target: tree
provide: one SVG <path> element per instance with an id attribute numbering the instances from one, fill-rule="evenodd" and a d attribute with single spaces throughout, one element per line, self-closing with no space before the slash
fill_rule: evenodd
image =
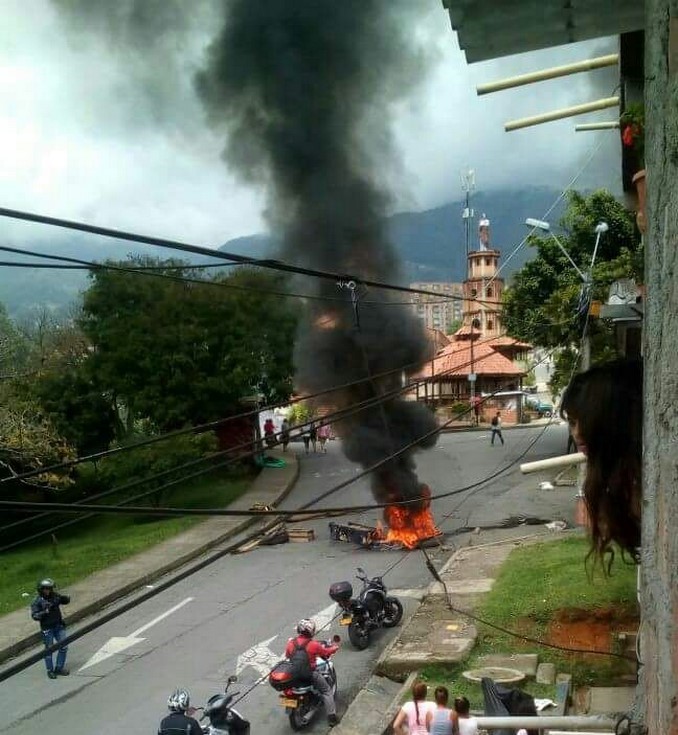
<path id="1" fill-rule="evenodd" d="M 241 399 L 251 394 L 261 394 L 267 402 L 287 400 L 292 390 L 292 352 L 297 317 L 290 302 L 271 294 L 272 290 L 281 290 L 281 278 L 249 269 L 240 269 L 234 273 L 216 276 L 204 285 L 110 270 L 98 270 L 91 275 L 92 283 L 84 295 L 80 327 L 92 346 L 86 362 L 88 372 L 106 392 L 117 415 L 119 428 L 131 431 L 136 420 L 149 418 L 158 429 L 165 430 L 218 419 L 238 410 Z M 136 259 L 134 263 L 157 267 L 158 272 L 200 278 L 199 274 L 180 262 Z M 162 270 L 167 265 L 186 267 L 179 270 Z"/>
<path id="2" fill-rule="evenodd" d="M 515 273 L 509 288 L 504 292 L 504 323 L 509 335 L 545 348 L 560 348 L 551 380 L 551 388 L 555 394 L 568 379 L 582 335 L 585 312 L 581 311 L 582 280 L 552 237 L 531 237 L 528 242 L 537 251 L 536 256 Z M 633 215 L 607 191 L 601 190 L 587 196 L 574 192 L 569 195 L 568 207 L 561 223 L 564 234 L 557 237 L 583 273 L 589 270 L 596 239 L 595 226 L 604 220 L 610 228 L 601 238 L 592 277 L 591 298 L 605 302 L 610 284 L 619 278 L 630 277 L 642 282 L 642 252 L 639 234 L 636 230 Z M 610 326 L 598 320 L 589 319 L 589 330 L 593 360 L 614 356 L 614 335 Z"/>

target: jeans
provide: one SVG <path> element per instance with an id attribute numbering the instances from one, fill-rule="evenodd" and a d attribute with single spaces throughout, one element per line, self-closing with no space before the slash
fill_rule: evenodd
<path id="1" fill-rule="evenodd" d="M 62 624 L 51 629 L 43 630 L 41 632 L 44 644 L 46 648 L 50 647 L 53 643 L 60 643 L 67 635 L 65 626 Z M 54 667 L 52 653 L 46 653 L 44 659 L 48 673 L 54 670 L 58 671 L 63 670 L 66 660 L 68 646 L 59 647 L 57 654 L 56 665 Z"/>
<path id="2" fill-rule="evenodd" d="M 314 687 L 320 694 L 323 700 L 327 716 L 336 715 L 336 707 L 334 698 L 329 684 L 325 678 L 317 671 L 313 671 L 312 678 Z"/>
<path id="3" fill-rule="evenodd" d="M 498 436 L 503 446 L 504 442 L 501 429 L 492 428 L 491 441 L 492 446 L 494 444 L 495 436 Z"/>

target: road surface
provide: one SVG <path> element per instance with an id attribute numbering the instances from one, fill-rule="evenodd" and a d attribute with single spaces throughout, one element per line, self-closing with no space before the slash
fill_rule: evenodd
<path id="1" fill-rule="evenodd" d="M 188 686 L 196 706 L 221 689 L 227 676 L 240 668 L 237 689 L 244 692 L 282 651 L 297 619 L 305 616 L 331 613 L 327 591 L 331 582 L 353 578 L 355 567 L 361 565 L 373 576 L 401 560 L 384 579 L 388 586 L 402 591 L 407 612 L 417 606 L 413 591 L 425 587 L 430 581 L 419 552 L 368 551 L 329 541 L 326 520 L 312 522 L 319 539 L 314 542 L 263 548 L 242 555 L 226 557 L 77 641 L 69 652 L 70 677 L 48 680 L 42 662 L 0 684 L 0 732 L 15 735 L 61 734 L 76 735 L 107 735 L 153 733 L 166 710 L 166 697 L 176 686 Z M 435 448 L 418 456 L 419 476 L 438 494 L 474 482 L 513 462 L 539 434 L 541 438 L 525 459 L 537 459 L 565 452 L 566 429 L 554 424 L 545 431 L 535 428 L 504 431 L 506 445 L 491 446 L 486 432 L 444 433 Z M 573 489 L 563 487 L 547 493 L 536 489 L 541 476 L 521 476 L 516 466 L 469 497 L 469 493 L 434 502 L 433 512 L 445 532 L 461 527 L 490 524 L 519 514 L 571 518 Z M 293 508 L 359 471 L 342 456 L 339 440 L 328 443 L 328 454 L 302 455 L 300 479 L 284 505 Z M 379 632 L 372 648 L 358 653 L 347 643 L 335 658 L 339 681 L 339 714 L 366 680 L 376 657 L 396 631 Z M 252 734 L 280 735 L 291 731 L 283 710 L 277 706 L 277 694 L 265 683 L 257 687 L 237 706 L 252 723 Z M 332 505 L 362 503 L 370 498 L 367 480 L 361 480 L 323 503 Z M 315 722 L 312 732 L 327 732 L 324 716 Z M 437 551 L 437 562 L 442 563 L 452 551 Z M 357 520 L 373 524 L 377 515 L 367 514 Z M 469 537 L 455 536 L 451 541 L 460 545 Z"/>

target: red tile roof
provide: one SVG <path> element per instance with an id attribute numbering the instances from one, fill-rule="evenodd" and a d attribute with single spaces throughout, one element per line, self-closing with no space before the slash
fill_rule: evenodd
<path id="1" fill-rule="evenodd" d="M 434 360 L 427 362 L 415 377 L 419 378 L 432 377 L 445 377 L 466 376 L 471 373 L 471 352 L 470 343 L 452 342 L 438 353 Z M 490 341 L 474 344 L 473 355 L 473 372 L 487 376 L 519 377 L 526 375 L 525 371 L 495 349 Z"/>

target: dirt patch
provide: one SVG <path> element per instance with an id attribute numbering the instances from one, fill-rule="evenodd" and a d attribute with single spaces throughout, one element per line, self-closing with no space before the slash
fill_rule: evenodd
<path id="1" fill-rule="evenodd" d="M 585 649 L 593 649 L 601 651 L 619 651 L 619 644 L 616 640 L 615 634 L 626 632 L 634 633 L 638 629 L 639 619 L 637 611 L 632 608 L 626 609 L 622 608 L 602 607 L 588 610 L 573 608 L 563 609 L 556 612 L 547 629 L 546 638 L 548 642 L 562 646 Z"/>

